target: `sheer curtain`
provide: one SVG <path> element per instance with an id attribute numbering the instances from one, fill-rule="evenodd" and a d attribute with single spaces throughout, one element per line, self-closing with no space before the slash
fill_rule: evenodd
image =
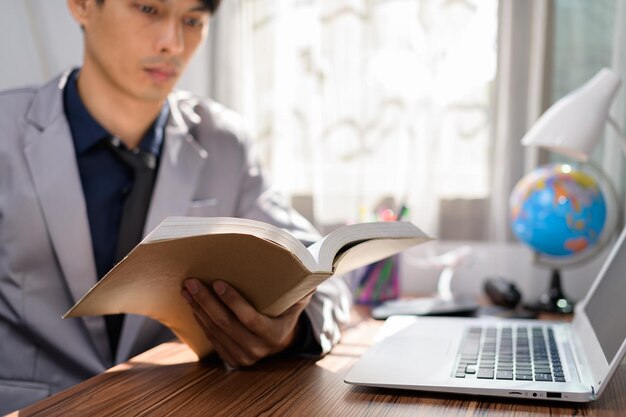
<path id="1" fill-rule="evenodd" d="M 626 1 L 622 0 L 499 0 L 226 0 L 212 21 L 207 45 L 199 52 L 181 81 L 181 87 L 213 98 L 243 113 L 253 134 L 258 138 L 260 154 L 277 186 L 297 201 L 310 202 L 310 214 L 322 226 L 369 218 L 377 202 L 386 198 L 409 205 L 412 219 L 433 235 L 447 237 L 444 228 L 460 229 L 472 226 L 475 238 L 509 241 L 508 196 L 516 181 L 528 171 L 554 156 L 519 146 L 519 140 L 541 113 L 560 97 L 582 84 L 603 66 L 611 67 L 626 80 Z M 0 69 L 0 89 L 43 82 L 68 67 L 80 64 L 82 50 L 80 30 L 72 20 L 63 0 L 5 0 L 5 12 L 0 15 L 0 53 L 7 64 Z M 613 133 L 608 129 L 594 156 L 618 186 L 625 204 L 626 178 L 625 162 Z M 622 86 L 612 106 L 613 118 L 624 125 L 626 118 L 625 94 Z M 465 204 L 472 201 L 489 202 L 483 205 Z"/>
<path id="2" fill-rule="evenodd" d="M 554 0 L 554 7 L 552 47 L 551 67 L 549 72 L 550 88 L 550 101 L 555 101 L 588 80 L 603 67 L 611 67 L 622 79 L 622 85 L 618 92 L 611 108 L 611 116 L 616 120 L 623 130 L 626 122 L 626 87 L 623 83 L 626 79 L 626 2 L 622 0 L 602 0 L 591 2 L 579 0 Z M 624 156 L 614 131 L 610 128 L 606 128 L 604 137 L 599 140 L 593 158 L 603 169 L 616 186 L 623 208 L 626 202 L 624 198 L 626 187 L 624 164 Z"/>
<path id="3" fill-rule="evenodd" d="M 243 113 L 258 141 L 260 154 L 276 186 L 292 197 L 310 196 L 313 214 L 318 225 L 323 227 L 352 221 L 369 219 L 378 202 L 385 199 L 393 206 L 406 203 L 414 221 L 430 233 L 438 234 L 439 201 L 448 198 L 484 199 L 490 194 L 489 167 L 491 123 L 491 94 L 494 86 L 496 63 L 497 1 L 466 1 L 422 0 L 232 0 L 224 3 L 212 27 L 211 69 L 213 82 L 210 87 L 211 96 Z"/>
<path id="4" fill-rule="evenodd" d="M 492 100 L 496 68 L 497 0 L 229 0 L 223 2 L 211 25 L 208 43 L 198 52 L 179 86 L 213 98 L 242 113 L 257 140 L 259 153 L 277 187 L 295 200 L 324 230 L 346 222 L 371 219 L 375 208 L 382 201 L 394 209 L 405 203 L 410 209 L 410 218 L 433 235 L 438 235 L 442 224 L 450 227 L 449 217 L 441 214 L 442 206 L 459 221 L 458 228 L 474 224 L 445 202 L 460 199 L 468 201 L 486 201 L 492 190 L 491 169 Z M 64 0 L 6 0 L 6 13 L 0 14 L 0 52 L 8 64 L 0 69 L 0 89 L 44 82 L 59 72 L 82 61 L 81 31 L 69 15 Z"/>
<path id="5" fill-rule="evenodd" d="M 538 164 L 546 162 L 546 155 L 541 155 L 537 149 L 522 148 L 520 141 L 526 132 L 544 111 L 547 103 L 546 87 L 548 50 L 550 35 L 550 15 L 549 2 L 542 0 L 519 1 L 513 0 L 501 0 L 499 8 L 498 59 L 498 76 L 494 106 L 494 128 L 492 152 L 490 162 L 490 183 L 488 236 L 489 240 L 503 242 L 513 240 L 510 227 L 509 198 L 511 191 L 519 179 L 528 171 L 535 168 Z"/>

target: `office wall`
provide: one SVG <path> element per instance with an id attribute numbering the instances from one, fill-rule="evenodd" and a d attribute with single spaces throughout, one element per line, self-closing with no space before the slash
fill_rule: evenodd
<path id="1" fill-rule="evenodd" d="M 551 271 L 548 267 L 535 264 L 532 251 L 520 243 L 514 242 L 497 243 L 493 242 L 459 241 L 450 241 L 436 240 L 408 250 L 401 255 L 400 267 L 401 287 L 404 294 L 428 294 L 437 290 L 438 278 L 443 269 L 442 264 L 455 265 L 451 286 L 453 292 L 477 295 L 482 294 L 484 282 L 487 278 L 502 277 L 515 283 L 524 297 L 525 302 L 534 303 L 547 289 L 550 282 Z M 562 270 L 562 286 L 566 295 L 575 301 L 582 300 L 588 291 L 612 248 L 606 246 L 598 256 L 588 262 Z"/>
<path id="2" fill-rule="evenodd" d="M 78 64 L 81 59 L 82 44 L 80 30 L 72 20 L 63 0 L 2 0 L 2 11 L 0 15 L 0 55 L 2 62 L 0 69 L 0 90 L 26 84 L 40 83 L 49 78 L 54 74 L 69 66 Z"/>

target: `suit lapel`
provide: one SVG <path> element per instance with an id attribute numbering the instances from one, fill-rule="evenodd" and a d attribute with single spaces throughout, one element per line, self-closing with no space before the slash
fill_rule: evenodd
<path id="1" fill-rule="evenodd" d="M 65 76 L 46 85 L 39 91 L 27 116 L 28 125 L 25 136 L 25 154 L 43 212 L 52 244 L 56 253 L 60 267 L 65 277 L 73 302 L 78 301 L 98 280 L 93 256 L 90 232 L 85 203 L 77 165 L 73 143 L 62 105 L 62 92 L 65 81 Z M 105 363 L 110 363 L 111 356 L 103 317 L 86 317 L 81 319 L 85 325 L 98 353 Z"/>
<path id="2" fill-rule="evenodd" d="M 189 133 L 189 128 L 182 115 L 174 93 L 170 97 L 170 117 L 165 134 L 163 151 L 161 156 L 158 175 L 149 210 L 144 231 L 144 237 L 155 228 L 168 216 L 184 216 L 187 212 L 195 191 L 208 154 Z M 125 359 L 136 343 L 144 343 L 137 339 L 145 317 L 129 314 L 125 319 L 121 335 L 116 359 L 120 361 Z"/>
<path id="3" fill-rule="evenodd" d="M 184 216 L 187 212 L 197 186 L 200 175 L 206 161 L 208 154 L 189 133 L 189 129 L 181 113 L 173 94 L 170 99 L 170 118 L 166 130 L 163 152 L 161 157 L 157 181 L 153 195 L 144 231 L 144 237 L 168 216 Z"/>

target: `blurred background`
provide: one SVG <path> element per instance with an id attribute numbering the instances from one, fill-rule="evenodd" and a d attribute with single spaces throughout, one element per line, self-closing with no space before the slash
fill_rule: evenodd
<path id="1" fill-rule="evenodd" d="M 541 164 L 564 159 L 544 151 L 520 146 L 520 139 L 540 115 L 554 102 L 592 77 L 602 66 L 611 68 L 624 79 L 626 66 L 626 0 L 224 0 L 210 27 L 209 39 L 194 59 L 179 87 L 213 98 L 241 113 L 257 141 L 259 154 L 273 183 L 324 233 L 342 224 L 373 219 L 381 207 L 396 210 L 403 204 L 409 208 L 409 219 L 431 235 L 445 241 L 514 242 L 510 229 L 509 198 L 516 181 Z M 65 69 L 81 63 L 82 34 L 69 15 L 64 0 L 3 0 L 0 16 L 0 89 L 44 82 Z M 622 154 L 610 128 L 592 156 L 614 182 L 623 207 L 626 178 Z M 626 121 L 625 94 L 622 86 L 611 109 L 612 116 L 622 127 Z"/>

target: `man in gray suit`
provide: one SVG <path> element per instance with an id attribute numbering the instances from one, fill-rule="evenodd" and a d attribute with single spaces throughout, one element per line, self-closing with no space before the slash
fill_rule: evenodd
<path id="1" fill-rule="evenodd" d="M 285 205 L 265 182 L 237 116 L 217 104 L 172 89 L 190 58 L 206 36 L 208 21 L 220 0 L 68 0 L 69 9 L 84 32 L 84 60 L 82 68 L 70 71 L 40 87 L 19 89 L 0 93 L 0 315 L 0 413 L 19 408 L 76 383 L 173 337 L 163 325 L 139 316 L 88 317 L 65 320 L 59 318 L 144 235 L 169 215 L 232 216 L 267 221 L 291 231 L 302 240 L 316 239 L 316 233 L 304 219 Z M 332 278 L 279 317 L 266 317 L 255 310 L 231 287 L 218 280 L 209 289 L 196 280 L 188 278 L 180 295 L 186 300 L 218 355 L 231 367 L 250 366 L 262 358 L 282 352 L 324 354 L 339 340 L 339 324 L 348 318 L 350 294 L 341 279 Z"/>

